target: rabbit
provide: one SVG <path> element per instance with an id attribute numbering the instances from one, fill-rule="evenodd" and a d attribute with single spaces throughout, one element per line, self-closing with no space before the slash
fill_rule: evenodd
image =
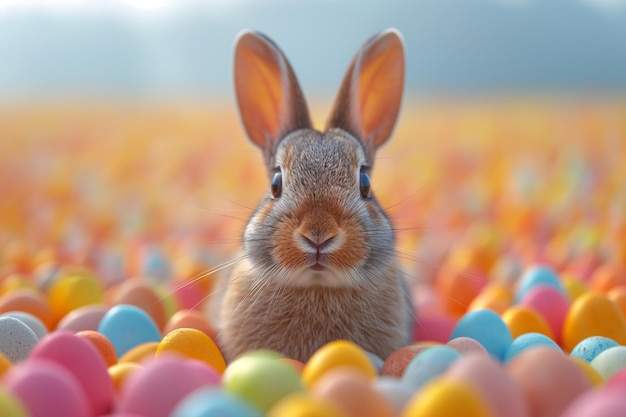
<path id="1" fill-rule="evenodd" d="M 383 359 L 396 350 L 411 343 L 414 314 L 408 287 L 396 255 L 394 231 L 388 218 L 373 195 L 370 179 L 376 150 L 387 142 L 395 125 L 402 99 L 404 79 L 404 49 L 401 34 L 390 28 L 368 39 L 354 57 L 345 75 L 325 130 L 314 131 L 305 99 L 290 63 L 276 44 L 260 32 L 244 31 L 237 38 L 234 57 L 234 84 L 241 122 L 249 139 L 262 151 L 268 177 L 267 192 L 250 218 L 243 233 L 243 252 L 224 284 L 218 307 L 218 343 L 229 361 L 250 350 L 270 349 L 304 363 L 323 345 L 336 340 L 349 340 Z"/>

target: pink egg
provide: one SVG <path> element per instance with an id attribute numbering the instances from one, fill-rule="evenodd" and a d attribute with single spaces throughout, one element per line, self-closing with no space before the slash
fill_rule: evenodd
<path id="1" fill-rule="evenodd" d="M 451 340 L 446 344 L 456 350 L 463 355 L 468 355 L 479 354 L 488 355 L 488 353 L 484 346 L 479 342 L 474 339 L 467 337 L 458 337 Z"/>
<path id="2" fill-rule="evenodd" d="M 29 412 L 30 417 L 46 417 L 57 416 L 90 417 L 95 415 L 90 406 L 81 385 L 73 375 L 64 367 L 54 362 L 43 359 L 30 359 L 9 370 L 3 380 L 4 388 L 18 397 Z"/>
<path id="3" fill-rule="evenodd" d="M 519 303 L 520 304 L 531 308 L 538 312 L 547 322 L 556 338 L 556 342 L 560 343 L 563 325 L 566 316 L 569 310 L 570 304 L 565 295 L 556 288 L 550 285 L 541 284 L 534 287 L 525 293 Z"/>
<path id="4" fill-rule="evenodd" d="M 540 346 L 525 350 L 510 361 L 506 366 L 506 370 L 520 388 L 533 417 L 552 417 L 557 416 L 578 396 L 590 388 L 591 383 L 580 366 L 563 353 L 550 347 Z"/>
<path id="5" fill-rule="evenodd" d="M 203 386 L 209 386 L 216 385 L 216 378 L 208 369 L 208 365 L 203 367 L 196 361 L 189 360 L 181 357 L 164 355 L 157 358 L 147 361 L 143 368 L 137 370 L 127 378 L 123 386 L 121 396 L 118 404 L 117 411 L 153 417 L 168 417 L 180 400 L 192 391 Z"/>
<path id="6" fill-rule="evenodd" d="M 418 317 L 414 327 L 414 341 L 429 341 L 441 343 L 445 343 L 449 340 L 455 326 L 456 322 L 453 318 L 441 315 L 442 316 L 430 316 Z"/>
<path id="7" fill-rule="evenodd" d="M 85 339 L 70 332 L 63 331 L 52 333 L 43 338 L 35 347 L 29 358 L 50 360 L 62 366 L 70 372 L 82 386 L 89 404 L 95 415 L 100 415 L 110 411 L 114 400 L 114 386 L 103 357 L 93 345 Z"/>
<path id="8" fill-rule="evenodd" d="M 57 330 L 65 330 L 75 332 L 86 330 L 97 330 L 102 317 L 105 315 L 109 308 L 103 305 L 89 305 L 87 306 L 81 307 L 70 312 L 57 324 Z"/>
<path id="9" fill-rule="evenodd" d="M 561 417 L 622 417 L 626 416 L 626 401 L 624 398 L 623 390 L 607 389 L 601 390 L 592 390 L 579 397 L 568 406 L 560 416 Z"/>
<path id="10" fill-rule="evenodd" d="M 467 381 L 481 392 L 490 405 L 495 417 L 529 417 L 529 411 L 521 392 L 512 379 L 505 371 L 503 367 L 488 355 L 479 353 L 472 353 L 454 362 L 446 372 L 446 377 Z"/>

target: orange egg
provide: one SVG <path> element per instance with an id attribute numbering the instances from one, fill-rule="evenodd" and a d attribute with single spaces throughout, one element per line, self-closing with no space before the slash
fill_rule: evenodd
<path id="1" fill-rule="evenodd" d="M 90 330 L 86 330 L 75 333 L 76 335 L 85 339 L 89 341 L 98 351 L 103 358 L 108 368 L 116 363 L 117 363 L 117 357 L 115 349 L 113 345 L 107 337 L 100 333 L 96 331 Z"/>
<path id="2" fill-rule="evenodd" d="M 163 333 L 166 334 L 178 328 L 191 328 L 199 330 L 203 332 L 213 340 L 217 340 L 217 333 L 213 326 L 209 322 L 201 311 L 195 310 L 180 310 L 175 313 L 168 321 L 164 329 Z"/>
<path id="3" fill-rule="evenodd" d="M 151 317 L 160 330 L 164 329 L 166 322 L 166 317 L 165 310 L 160 298 L 150 285 L 138 279 L 129 279 L 122 283 L 116 290 L 113 299 L 113 304 L 124 304 L 133 305 L 142 309 Z"/>
<path id="4" fill-rule="evenodd" d="M 40 319 L 45 326 L 50 330 L 54 328 L 54 320 L 52 311 L 47 301 L 43 295 L 33 290 L 21 289 L 0 297 L 0 313 L 4 313 L 10 311 L 21 311 L 29 313 Z"/>
<path id="5" fill-rule="evenodd" d="M 626 269 L 617 265 L 605 263 L 594 270 L 589 279 L 591 288 L 597 291 L 606 293 L 611 290 L 617 287 L 622 287 L 626 288 Z"/>

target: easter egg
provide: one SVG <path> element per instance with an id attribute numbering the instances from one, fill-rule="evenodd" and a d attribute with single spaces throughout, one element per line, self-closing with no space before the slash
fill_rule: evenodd
<path id="1" fill-rule="evenodd" d="M 154 357 L 159 346 L 159 342 L 154 341 L 142 343 L 132 348 L 120 357 L 118 358 L 118 362 L 128 362 L 139 363 L 143 361 Z"/>
<path id="2" fill-rule="evenodd" d="M 0 376 L 2 376 L 7 370 L 11 369 L 12 365 L 13 365 L 11 361 L 2 353 L 0 351 Z"/>
<path id="3" fill-rule="evenodd" d="M 215 371 L 205 364 L 200 367 L 196 366 L 198 361 L 170 355 L 152 359 L 139 368 L 134 370 L 126 379 L 122 385 L 117 410 L 122 412 L 135 413 L 140 416 L 161 417 L 168 417 L 180 401 L 192 392 L 204 386 L 215 386 L 218 382 Z"/>
<path id="4" fill-rule="evenodd" d="M 57 363 L 65 368 L 73 375 L 83 388 L 87 399 L 96 415 L 100 415 L 110 411 L 113 402 L 114 388 L 108 373 L 106 363 L 96 348 L 88 341 L 70 332 L 54 332 L 42 339 L 31 353 L 31 357 L 49 360 Z"/>
<path id="5" fill-rule="evenodd" d="M 626 321 L 617 307 L 605 295 L 591 292 L 581 296 L 575 300 L 568 313 L 563 328 L 563 334 L 562 338 L 563 346 L 566 351 L 570 351 L 574 349 L 576 345 L 586 338 L 593 336 L 603 336 L 612 339 L 622 345 L 626 344 Z"/>
<path id="6" fill-rule="evenodd" d="M 97 330 L 102 319 L 108 311 L 109 307 L 102 305 L 87 305 L 73 310 L 64 316 L 58 324 L 56 328 L 58 330 L 65 330 L 75 332 L 86 330 L 91 330 L 95 331 Z"/>
<path id="7" fill-rule="evenodd" d="M 561 290 L 546 284 L 540 284 L 528 289 L 520 299 L 519 305 L 530 307 L 537 312 L 543 317 L 550 327 L 552 334 L 559 340 L 562 333 L 563 324 L 569 310 L 570 305 L 566 295 Z"/>
<path id="8" fill-rule="evenodd" d="M 48 335 L 48 330 L 40 319 L 29 313 L 24 312 L 20 311 L 13 311 L 9 312 L 3 313 L 0 317 L 12 317 L 21 321 L 29 327 L 34 332 L 38 339 L 43 338 L 47 333 Z"/>
<path id="9" fill-rule="evenodd" d="M 462 337 L 468 337 L 477 341 L 486 349 L 489 354 L 498 359 L 502 360 L 507 349 L 512 342 L 512 336 L 507 326 L 497 314 L 489 310 L 476 310 L 467 313 L 459 320 L 452 334 L 451 339 Z"/>
<path id="10" fill-rule="evenodd" d="M 345 414 L 349 416 L 370 417 L 393 417 L 392 408 L 387 402 L 385 397 L 375 390 L 368 379 L 359 371 L 353 368 L 345 368 L 339 367 L 324 373 L 316 382 L 312 389 L 313 394 L 317 397 L 327 400 L 335 404 Z"/>
<path id="11" fill-rule="evenodd" d="M 370 360 L 366 352 L 354 343 L 349 341 L 339 340 L 327 344 L 323 346 L 314 353 L 305 365 L 302 374 L 302 381 L 307 386 L 312 386 L 319 377 L 332 368 L 340 366 L 348 366 L 353 367 L 364 373 L 369 379 L 373 380 L 377 375 L 376 369 Z"/>
<path id="12" fill-rule="evenodd" d="M 147 342 L 161 342 L 161 337 L 160 332 L 154 322 L 147 313 L 137 307 L 128 305 L 117 305 L 110 309 L 104 316 L 101 321 L 97 330 L 109 339 L 115 348 L 118 359 L 119 358 L 134 347 Z"/>
<path id="13" fill-rule="evenodd" d="M 253 406 L 265 413 L 280 399 L 291 393 L 301 391 L 303 388 L 299 373 L 290 365 L 275 359 L 247 354 L 238 358 L 227 367 L 223 375 L 223 386 L 226 391 L 244 399 Z"/>
<path id="14" fill-rule="evenodd" d="M 528 349 L 538 346 L 547 346 L 561 352 L 561 348 L 550 338 L 540 333 L 527 333 L 515 338 L 508 348 L 504 356 L 503 361 L 508 362 L 510 361 L 522 352 Z"/>
<path id="15" fill-rule="evenodd" d="M 541 333 L 554 340 L 554 335 L 546 320 L 534 309 L 526 306 L 516 305 L 506 310 L 502 315 L 502 319 L 509 328 L 514 339 L 526 333 Z"/>
<path id="16" fill-rule="evenodd" d="M 578 357 L 570 356 L 571 360 L 581 368 L 588 379 L 592 387 L 597 387 L 603 385 L 605 382 L 605 380 L 596 369 L 592 367 L 590 363 Z"/>
<path id="17" fill-rule="evenodd" d="M 495 417 L 529 417 L 529 411 L 521 392 L 513 380 L 505 371 L 499 362 L 487 355 L 479 355 L 473 354 L 462 358 L 452 364 L 445 374 L 446 378 L 463 381 L 475 388 L 480 392 L 492 410 Z"/>
<path id="18" fill-rule="evenodd" d="M 13 363 L 21 361 L 27 358 L 38 341 L 38 337 L 31 328 L 21 321 L 15 318 L 6 316 L 0 317 L 0 351 L 7 359 Z"/>
<path id="19" fill-rule="evenodd" d="M 618 343 L 609 338 L 601 336 L 591 336 L 580 341 L 571 351 L 570 356 L 580 358 L 590 363 L 598 354 L 607 349 L 613 347 L 618 346 Z"/>
<path id="20" fill-rule="evenodd" d="M 143 366 L 137 363 L 131 362 L 119 362 L 115 364 L 108 367 L 108 372 L 110 377 L 113 383 L 115 389 L 118 393 L 122 386 L 130 375 L 139 369 L 141 369 Z"/>
<path id="21" fill-rule="evenodd" d="M 419 320 L 415 320 L 414 331 L 414 340 L 418 342 L 431 342 L 446 343 L 450 338 L 457 321 L 450 317 L 443 315 L 439 315 L 437 316 L 428 316 L 420 317 Z"/>
<path id="22" fill-rule="evenodd" d="M 449 367 L 453 363 L 461 357 L 461 354 L 453 348 L 446 346 L 435 346 L 421 352 L 415 356 L 407 366 L 401 380 L 403 384 L 411 389 L 415 392 L 422 388 L 422 386 L 431 380 L 443 374 Z"/>
<path id="23" fill-rule="evenodd" d="M 19 398 L 15 395 L 0 388 L 0 415 L 4 417 L 29 417 L 29 414 Z"/>
<path id="24" fill-rule="evenodd" d="M 232 417 L 263 417 L 262 413 L 250 405 L 244 402 L 239 398 L 223 390 L 213 387 L 205 387 L 194 391 L 182 399 L 177 405 L 169 417 L 205 417 L 209 416 Z"/>
<path id="25" fill-rule="evenodd" d="M 104 299 L 104 291 L 101 282 L 96 278 L 88 274 L 61 276 L 54 281 L 48 291 L 48 298 L 52 312 L 54 322 L 56 323 L 68 313 L 80 307 L 87 305 L 95 305 L 103 303 Z"/>
<path id="26" fill-rule="evenodd" d="M 20 311 L 29 313 L 41 320 L 48 329 L 52 329 L 55 323 L 52 311 L 48 302 L 43 295 L 33 290 L 23 289 L 22 290 L 18 290 L 0 297 L 0 313 L 15 311 Z"/>
<path id="27" fill-rule="evenodd" d="M 593 368 L 597 370 L 600 375 L 606 380 L 610 380 L 613 376 L 626 367 L 626 346 L 614 346 L 606 349 L 599 353 L 590 363 Z"/>
<path id="28" fill-rule="evenodd" d="M 108 367 L 117 363 L 117 355 L 116 357 L 115 349 L 112 344 L 105 336 L 98 332 L 91 330 L 85 330 L 76 333 L 77 336 L 82 338 L 86 340 L 92 344 L 97 350 L 104 360 L 107 367 Z"/>
<path id="29" fill-rule="evenodd" d="M 424 350 L 435 345 L 428 343 L 420 343 L 412 345 L 406 346 L 395 351 L 387 357 L 381 370 L 381 375 L 391 376 L 399 378 L 403 375 L 407 366 L 415 356 Z"/>
<path id="30" fill-rule="evenodd" d="M 561 417 L 622 417 L 626 415 L 626 402 L 622 391 L 610 390 L 592 390 L 576 398 L 564 411 L 560 416 Z"/>
<path id="31" fill-rule="evenodd" d="M 412 397 L 414 393 L 412 389 L 403 384 L 399 379 L 392 377 L 387 377 L 383 376 L 375 380 L 372 385 L 373 388 L 384 397 L 391 408 L 393 416 L 398 416 Z"/>
<path id="32" fill-rule="evenodd" d="M 558 416 L 568 405 L 571 401 L 591 387 L 589 380 L 581 368 L 564 354 L 550 347 L 540 346 L 523 351 L 506 364 L 506 370 L 521 391 L 531 415 L 535 417 L 549 417 Z"/>
<path id="33" fill-rule="evenodd" d="M 223 373 L 226 367 L 225 361 L 216 344 L 206 334 L 199 330 L 186 328 L 177 329 L 165 335 L 159 344 L 155 353 L 158 356 L 165 353 L 178 353 L 187 357 L 201 360 L 213 366 L 218 372 Z"/>
<path id="34" fill-rule="evenodd" d="M 123 282 L 117 290 L 113 299 L 113 304 L 124 304 L 137 306 L 147 313 L 155 323 L 159 329 L 165 328 L 166 318 L 165 309 L 160 300 L 160 298 L 150 285 L 138 279 L 131 279 Z"/>
<path id="35" fill-rule="evenodd" d="M 439 378 L 425 385 L 409 402 L 399 417 L 457 417 L 461 416 L 466 417 L 493 417 L 488 404 L 477 389 L 463 381 L 452 380 L 447 378 Z"/>
<path id="36" fill-rule="evenodd" d="M 471 338 L 465 337 L 459 337 L 449 341 L 446 345 L 456 350 L 463 355 L 476 354 L 489 354 L 486 350 L 480 343 L 475 340 Z"/>
<path id="37" fill-rule="evenodd" d="M 523 273 L 518 282 L 515 298 L 516 303 L 520 301 L 529 290 L 538 285 L 547 285 L 552 287 L 564 294 L 566 294 L 561 282 L 555 271 L 547 265 L 536 265 L 526 269 Z"/>
<path id="38" fill-rule="evenodd" d="M 72 416 L 77 417 L 92 417 L 94 413 L 78 381 L 66 368 L 54 362 L 40 359 L 34 359 L 21 363 L 5 375 L 3 382 L 5 389 L 17 397 L 28 412 L 28 417 Z"/>
<path id="39" fill-rule="evenodd" d="M 333 403 L 320 398 L 313 397 L 312 395 L 305 392 L 296 392 L 288 395 L 276 403 L 267 413 L 267 417 L 352 417 L 345 414 Z"/>
<path id="40" fill-rule="evenodd" d="M 217 332 L 208 321 L 203 313 L 197 310 L 180 310 L 173 314 L 171 318 L 168 321 L 164 329 L 164 335 L 178 328 L 191 328 L 199 330 L 203 332 L 213 340 L 217 340 Z"/>

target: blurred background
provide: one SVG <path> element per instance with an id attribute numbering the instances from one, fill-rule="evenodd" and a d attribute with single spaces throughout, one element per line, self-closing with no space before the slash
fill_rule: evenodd
<path id="1" fill-rule="evenodd" d="M 490 276 L 514 277 L 523 265 L 542 261 L 581 277 L 606 260 L 626 266 L 626 168 L 623 161 L 626 147 L 626 0 L 31 0 L 0 0 L 0 278 L 12 272 L 30 273 L 47 262 L 89 266 L 109 283 L 131 276 L 186 279 L 228 258 L 240 245 L 240 231 L 267 187 L 260 154 L 245 138 L 239 122 L 232 91 L 232 52 L 236 35 L 245 27 L 263 31 L 277 42 L 289 58 L 312 105 L 313 119 L 320 128 L 352 56 L 365 40 L 382 29 L 395 26 L 405 37 L 407 61 L 406 97 L 393 140 L 379 152 L 373 179 L 374 191 L 396 225 L 401 254 L 409 275 L 424 283 L 439 278 L 449 284 L 451 310 L 461 313 L 467 306 L 453 293 L 458 281 L 446 281 L 445 272 L 456 271 L 472 289 L 468 301 Z"/>
<path id="2" fill-rule="evenodd" d="M 626 91 L 626 0 L 210 0 L 0 0 L 0 101 L 95 97 L 158 100 L 184 100 L 207 101 L 231 98 L 231 64 L 234 39 L 241 29 L 250 28 L 265 32 L 281 46 L 291 60 L 308 97 L 326 97 L 336 89 L 352 55 L 366 38 L 387 27 L 397 27 L 405 37 L 408 61 L 407 84 L 409 94 L 416 97 L 533 93 L 550 94 L 619 94 Z"/>

